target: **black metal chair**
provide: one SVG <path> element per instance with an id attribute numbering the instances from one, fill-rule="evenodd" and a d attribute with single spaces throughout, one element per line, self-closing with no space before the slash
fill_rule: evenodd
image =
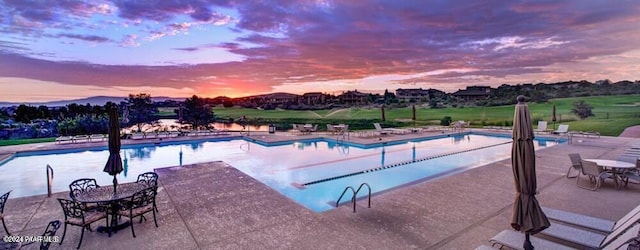
<path id="1" fill-rule="evenodd" d="M 4 218 L 4 207 L 11 191 L 10 191 L 0 196 L 0 220 L 2 220 L 2 223 L 5 231 L 7 235 L 11 235 L 6 226 Z"/>
<path id="2" fill-rule="evenodd" d="M 83 179 L 78 179 L 73 181 L 69 186 L 70 191 L 69 195 L 71 199 L 75 200 L 75 198 L 78 194 L 86 192 L 96 188 L 100 187 L 95 179 L 91 178 L 81 178 Z"/>
<path id="3" fill-rule="evenodd" d="M 137 183 L 139 183 L 147 185 L 149 187 L 157 186 L 158 184 L 158 174 L 154 172 L 147 172 L 145 173 L 139 174 L 137 179 Z"/>
<path id="4" fill-rule="evenodd" d="M 78 195 L 100 187 L 95 179 L 91 178 L 84 178 L 78 179 L 73 181 L 69 186 L 70 191 L 69 195 L 71 199 L 75 201 Z M 90 211 L 99 209 L 102 207 L 97 203 L 84 203 L 83 205 L 84 209 Z"/>
<path id="5" fill-rule="evenodd" d="M 65 216 L 64 225 L 64 230 L 60 245 L 63 243 L 66 233 L 67 225 L 69 224 L 82 227 L 81 236 L 80 240 L 78 244 L 77 249 L 79 249 L 83 239 L 85 227 L 91 232 L 90 224 L 97 221 L 107 218 L 107 212 L 90 212 L 85 210 L 82 203 L 71 200 L 64 199 L 58 198 L 62 208 Z M 108 220 L 104 220 L 106 221 L 106 225 L 108 228 Z"/>
<path id="6" fill-rule="evenodd" d="M 61 223 L 59 220 L 55 220 L 50 222 L 49 223 L 45 229 L 45 231 L 42 235 L 44 239 L 40 241 L 40 245 L 39 249 L 41 250 L 45 250 L 49 249 L 50 245 L 51 245 L 52 239 L 55 235 L 57 231 L 60 227 Z M 22 248 L 23 247 L 27 245 L 33 244 L 35 242 L 30 242 L 26 244 L 22 244 Z"/>
<path id="7" fill-rule="evenodd" d="M 133 218 L 140 217 L 140 224 L 144 218 L 145 221 L 146 219 L 143 215 L 151 211 L 153 214 L 154 222 L 156 227 L 158 227 L 156 216 L 156 201 L 157 187 L 153 186 L 137 192 L 132 196 L 130 200 L 123 201 L 120 206 L 121 210 L 118 211 L 118 215 L 128 217 L 131 221 L 130 225 L 133 237 L 136 237 L 134 230 L 133 224 Z"/>

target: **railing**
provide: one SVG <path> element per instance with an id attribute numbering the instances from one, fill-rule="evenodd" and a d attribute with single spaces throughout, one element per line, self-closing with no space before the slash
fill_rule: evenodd
<path id="1" fill-rule="evenodd" d="M 351 186 L 348 186 L 345 188 L 337 201 L 335 206 L 338 207 L 340 201 L 343 197 L 347 190 L 351 190 L 353 194 L 351 199 L 352 201 L 353 209 L 353 213 L 357 212 L 356 211 L 356 201 L 357 193 L 361 190 L 364 185 L 368 188 L 368 208 L 372 207 L 371 206 L 371 189 L 368 183 L 361 183 L 357 190 L 353 190 L 355 189 Z"/>
<path id="2" fill-rule="evenodd" d="M 53 168 L 49 165 L 46 166 L 47 184 L 47 193 L 48 197 L 51 197 L 52 191 L 52 181 L 54 177 L 54 173 Z"/>

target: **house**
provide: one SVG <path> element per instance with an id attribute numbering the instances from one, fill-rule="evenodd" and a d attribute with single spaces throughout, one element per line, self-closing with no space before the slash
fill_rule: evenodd
<path id="1" fill-rule="evenodd" d="M 301 103 L 307 104 L 308 105 L 325 104 L 327 100 L 327 95 L 324 94 L 320 92 L 310 92 L 308 93 L 304 93 L 300 99 Z"/>
<path id="2" fill-rule="evenodd" d="M 459 98 L 468 101 L 487 99 L 490 95 L 491 91 L 491 87 L 487 86 L 468 86 L 467 88 L 463 90 L 459 90 L 451 94 L 457 98 Z"/>
<path id="3" fill-rule="evenodd" d="M 356 90 L 352 91 L 343 92 L 340 96 L 339 94 L 337 97 L 339 101 L 340 102 L 346 104 L 365 104 L 369 102 L 369 94 L 365 93 L 359 92 Z"/>
<path id="4" fill-rule="evenodd" d="M 401 88 L 396 90 L 396 98 L 399 100 L 414 102 L 428 101 L 429 100 L 429 96 L 430 90 L 425 90 L 421 88 L 417 89 L 401 89 Z"/>

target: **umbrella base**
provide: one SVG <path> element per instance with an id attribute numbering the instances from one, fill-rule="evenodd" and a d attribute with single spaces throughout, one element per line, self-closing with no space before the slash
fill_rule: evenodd
<path id="1" fill-rule="evenodd" d="M 118 224 L 113 225 L 115 223 L 113 223 L 112 222 L 112 226 L 107 227 L 105 226 L 100 226 L 95 230 L 98 232 L 103 233 L 107 233 L 112 232 L 110 233 L 115 233 L 120 230 L 128 227 L 131 225 L 131 221 L 126 221 L 126 222 Z"/>

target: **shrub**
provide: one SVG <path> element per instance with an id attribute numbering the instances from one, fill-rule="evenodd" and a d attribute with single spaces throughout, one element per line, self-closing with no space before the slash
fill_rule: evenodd
<path id="1" fill-rule="evenodd" d="M 442 120 L 441 118 L 440 125 L 445 126 L 449 126 L 451 124 L 452 120 L 453 119 L 449 116 L 445 116 Z"/>

